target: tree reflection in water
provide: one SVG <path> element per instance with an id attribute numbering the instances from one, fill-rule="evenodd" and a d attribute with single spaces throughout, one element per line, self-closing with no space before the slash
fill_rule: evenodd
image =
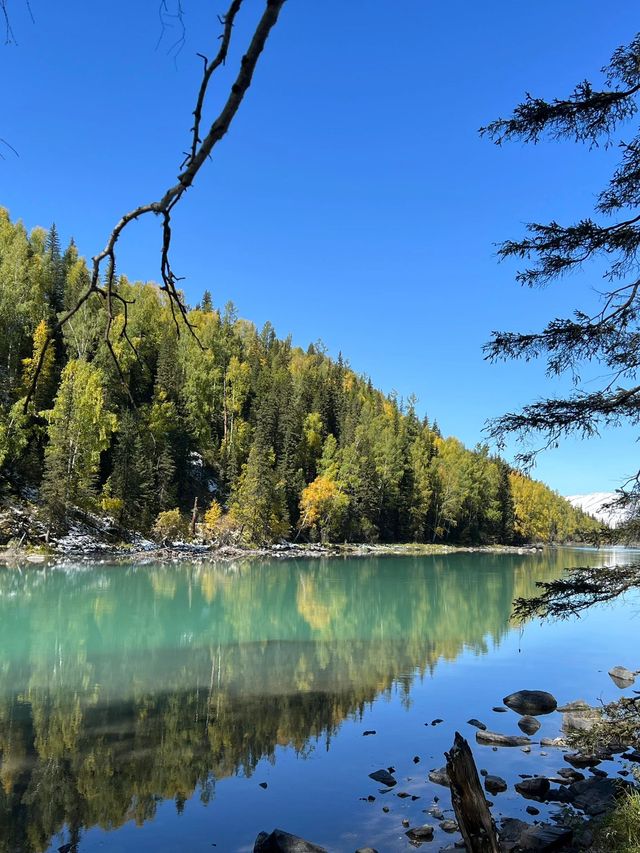
<path id="1" fill-rule="evenodd" d="M 139 824 L 153 817 L 160 799 L 174 799 L 179 810 L 195 792 L 206 802 L 215 795 L 215 780 L 240 772 L 249 776 L 261 758 L 274 758 L 276 746 L 288 746 L 303 757 L 310 742 L 319 739 L 329 745 L 343 720 L 362 714 L 366 705 L 398 684 L 408 697 L 413 679 L 433 671 L 441 658 L 453 662 L 464 648 L 483 654 L 509 630 L 512 599 L 534 593 L 535 580 L 552 580 L 567 566 L 585 564 L 585 553 L 550 551 L 537 556 L 459 554 L 442 557 L 263 563 L 247 561 L 225 564 L 128 566 L 94 566 L 88 569 L 0 571 L 0 851 L 42 851 L 65 825 L 73 842 L 85 827 L 115 828 L 132 819 Z"/>

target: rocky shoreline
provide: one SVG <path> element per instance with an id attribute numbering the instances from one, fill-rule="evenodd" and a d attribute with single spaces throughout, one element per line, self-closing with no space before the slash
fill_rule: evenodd
<path id="1" fill-rule="evenodd" d="M 15 564 L 22 562 L 35 563 L 57 563 L 71 559 L 85 561 L 104 560 L 146 562 L 178 562 L 227 561 L 249 558 L 278 559 L 337 558 L 385 556 L 422 556 L 461 553 L 497 553 L 529 554 L 542 551 L 544 546 L 511 546 L 503 545 L 481 546 L 466 546 L 415 544 L 371 544 L 367 543 L 317 544 L 313 543 L 301 544 L 286 542 L 260 547 L 233 545 L 202 545 L 178 542 L 164 545 L 152 542 L 128 545 L 112 545 L 83 539 L 75 542 L 54 543 L 49 547 L 36 548 L 17 546 L 0 546 L 0 563 Z"/>
<path id="2" fill-rule="evenodd" d="M 386 544 L 360 543 L 303 543 L 288 541 L 261 547 L 251 547 L 236 543 L 230 544 L 196 542 L 155 542 L 139 533 L 118 526 L 108 519 L 86 512 L 77 512 L 66 533 L 59 535 L 52 534 L 39 519 L 35 505 L 13 503 L 0 508 L 0 563 L 7 564 L 57 562 L 71 560 L 129 560 L 139 562 L 159 561 L 164 562 L 217 560 L 226 561 L 244 558 L 292 559 L 329 557 L 420 556 L 459 553 L 504 553 L 525 554 L 543 551 L 544 545 L 499 545 L 473 546 L 420 543 Z"/>
<path id="3" fill-rule="evenodd" d="M 616 761 L 616 769 L 622 760 L 628 766 L 640 767 L 640 752 L 618 743 L 605 747 L 592 754 L 571 750 L 570 741 L 576 732 L 588 730 L 599 719 L 599 710 L 580 700 L 559 707 L 552 694 L 537 690 L 520 690 L 504 698 L 502 706 L 494 707 L 493 712 L 512 710 L 520 716 L 519 729 L 525 720 L 534 720 L 558 712 L 563 714 L 562 727 L 567 737 L 532 739 L 489 731 L 485 723 L 475 719 L 468 720 L 468 724 L 476 728 L 476 743 L 496 751 L 500 748 L 518 748 L 530 754 L 534 745 L 554 750 L 565 763 L 553 774 L 521 773 L 512 788 L 529 802 L 525 812 L 533 817 L 539 816 L 544 805 L 557 804 L 559 808 L 549 819 L 534 819 L 531 823 L 514 817 L 504 817 L 497 822 L 499 850 L 505 853 L 550 853 L 557 851 L 576 853 L 590 849 L 599 853 L 616 853 L 599 835 L 603 822 L 625 792 L 640 791 L 640 787 L 629 779 L 631 772 L 624 766 L 613 776 L 598 766 L 603 762 Z M 452 842 L 438 848 L 442 852 L 466 849 L 459 825 L 444 801 L 435 795 L 433 805 L 421 811 L 437 823 L 412 824 L 408 819 L 403 821 L 407 838 L 415 848 L 436 839 L 437 828 L 452 836 Z M 328 853 L 325 848 L 276 828 L 271 833 L 261 832 L 255 842 L 254 853 Z M 384 786 L 377 792 L 382 795 L 408 797 L 409 793 L 396 793 L 399 780 L 395 768 L 389 766 L 368 774 L 372 780 Z M 507 781 L 481 767 L 478 773 L 490 807 L 494 807 L 493 799 L 510 789 Z M 451 785 L 447 766 L 429 771 L 426 781 L 446 789 Z M 618 687 L 622 671 L 626 687 L 632 687 L 637 674 L 623 667 L 614 667 L 609 674 Z M 374 847 L 360 847 L 355 853 L 379 853 Z M 364 735 L 376 735 L 374 731 L 366 731 Z M 368 801 L 375 801 L 376 797 L 369 795 Z"/>
<path id="4" fill-rule="evenodd" d="M 640 782 L 640 751 L 621 744 L 612 744 L 589 754 L 575 749 L 574 734 L 589 730 L 600 717 L 600 710 L 580 700 L 559 707 L 552 694 L 537 690 L 520 690 L 504 698 L 503 705 L 494 707 L 491 711 L 505 713 L 510 710 L 519 715 L 518 727 L 522 730 L 531 727 L 532 720 L 539 724 L 538 717 L 558 712 L 562 714 L 562 729 L 567 737 L 543 738 L 537 741 L 490 731 L 486 724 L 476 719 L 469 719 L 467 724 L 477 729 L 475 737 L 477 744 L 497 752 L 500 748 L 518 748 L 531 755 L 533 748 L 542 747 L 539 756 L 548 756 L 550 749 L 563 763 L 554 774 L 532 772 L 520 775 L 512 787 L 527 802 L 526 813 L 535 819 L 531 822 L 514 817 L 503 817 L 496 822 L 499 850 L 503 853 L 540 853 L 594 851 L 601 853 L 616 853 L 599 835 L 603 822 L 626 792 L 640 791 L 640 786 L 628 768 L 637 766 L 636 779 Z M 466 849 L 457 817 L 447 803 L 444 797 L 434 796 L 432 805 L 422 810 L 434 823 L 413 824 L 407 819 L 402 821 L 408 841 L 416 847 L 435 840 L 441 832 L 451 836 L 453 841 L 437 848 L 441 852 Z M 271 833 L 261 832 L 255 842 L 254 853 L 329 853 L 325 848 L 276 828 Z M 394 766 L 371 772 L 368 778 L 382 786 L 376 793 L 389 801 L 394 796 L 420 799 L 419 795 L 398 791 L 401 775 Z M 489 806 L 495 815 L 495 799 L 511 788 L 506 779 L 490 773 L 481 765 L 478 775 Z M 446 766 L 428 771 L 427 782 L 446 790 L 452 785 Z M 622 667 L 615 667 L 608 673 L 618 688 L 622 672 L 625 688 L 633 687 L 637 673 Z M 557 804 L 557 811 L 537 819 L 542 809 Z M 355 853 L 378 853 L 375 847 L 358 847 Z M 615 762 L 608 772 L 599 766 L 605 762 Z M 371 794 L 366 799 L 373 803 L 378 798 Z M 363 735 L 375 735 L 376 731 L 364 731 Z M 443 720 L 433 720 L 431 725 L 440 724 Z M 414 763 L 419 764 L 421 758 L 415 755 Z M 472 849 L 495 849 L 487 846 Z M 390 812 L 386 804 L 382 811 Z"/>

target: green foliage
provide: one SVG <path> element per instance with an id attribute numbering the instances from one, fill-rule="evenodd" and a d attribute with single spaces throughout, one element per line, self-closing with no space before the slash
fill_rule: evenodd
<path id="1" fill-rule="evenodd" d="M 109 447 L 111 435 L 116 425 L 116 416 L 106 409 L 102 372 L 84 360 L 70 360 L 64 368 L 53 408 L 46 412 L 48 424 L 48 444 L 46 449 L 42 491 L 48 514 L 55 520 L 64 518 L 70 505 L 91 506 L 98 477 L 101 452 Z"/>
<path id="2" fill-rule="evenodd" d="M 234 486 L 231 496 L 231 513 L 241 528 L 241 535 L 247 543 L 260 545 L 288 535 L 289 525 L 284 494 L 284 484 L 278 480 L 275 468 L 275 455 L 272 449 L 256 443 L 252 447 L 248 460 Z"/>
<path id="3" fill-rule="evenodd" d="M 615 809 L 605 819 L 597 834 L 596 847 L 600 845 L 603 850 L 617 851 L 615 853 L 640 853 L 640 793 L 635 791 L 624 794 Z"/>
<path id="4" fill-rule="evenodd" d="M 73 242 L 62 252 L 56 230 L 35 229 L 30 236 L 0 208 L 0 474 L 9 482 L 39 487 L 51 516 L 63 520 L 71 505 L 98 507 L 126 526 L 148 531 L 158 513 L 177 508 L 188 513 L 196 497 L 206 507 L 214 490 L 224 514 L 216 522 L 216 540 L 267 543 L 296 530 L 298 535 L 343 541 L 397 541 L 478 543 L 565 540 L 592 524 L 541 484 L 515 479 L 507 464 L 480 446 L 470 451 L 454 438 L 443 438 L 435 423 L 417 418 L 414 399 L 407 405 L 374 389 L 369 380 L 355 374 L 343 359 L 331 360 L 320 342 L 304 351 L 277 337 L 269 323 L 261 330 L 238 318 L 233 304 L 217 311 L 208 292 L 190 316 L 204 349 L 189 335 L 177 336 L 170 308 L 157 286 L 119 279 L 119 291 L 130 301 L 126 339 L 122 303 L 114 305 L 113 343 L 125 381 L 124 386 L 101 335 L 98 297 L 86 301 L 48 351 L 35 398 L 26 416 L 21 406 L 46 336 L 60 309 L 68 309 L 86 288 L 89 273 Z"/>
<path id="5" fill-rule="evenodd" d="M 160 512 L 156 518 L 152 530 L 153 535 L 162 542 L 170 542 L 185 538 L 188 531 L 188 524 L 178 508 L 173 509 Z"/>

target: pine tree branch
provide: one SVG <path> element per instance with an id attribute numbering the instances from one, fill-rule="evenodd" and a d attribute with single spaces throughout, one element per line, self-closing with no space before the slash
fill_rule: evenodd
<path id="1" fill-rule="evenodd" d="M 565 577 L 548 582 L 539 582 L 535 585 L 542 590 L 541 595 L 531 598 L 519 598 L 514 601 L 513 615 L 519 621 L 524 622 L 534 617 L 545 619 L 554 618 L 562 619 L 577 615 L 595 604 L 613 601 L 628 591 L 640 587 L 640 565 L 616 565 L 608 567 L 588 567 L 572 570 Z"/>

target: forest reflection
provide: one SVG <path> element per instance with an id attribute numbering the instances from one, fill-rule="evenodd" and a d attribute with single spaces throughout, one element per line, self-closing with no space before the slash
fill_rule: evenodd
<path id="1" fill-rule="evenodd" d="M 267 562 L 243 561 L 225 564 L 118 566 L 99 565 L 79 570 L 0 570 L 0 838 L 1 853 L 45 851 L 55 833 L 68 826 L 73 844 L 85 826 L 117 827 L 130 820 L 140 823 L 153 817 L 159 800 L 173 798 L 179 811 L 194 792 L 205 801 L 214 797 L 215 780 L 240 772 L 250 776 L 260 758 L 273 757 L 277 746 L 289 746 L 302 755 L 311 738 L 330 742 L 344 719 L 362 714 L 366 705 L 398 684 L 408 697 L 413 679 L 435 670 L 439 660 L 454 661 L 465 649 L 483 655 L 509 631 L 512 599 L 534 593 L 535 581 L 555 578 L 568 566 L 603 561 L 599 555 L 550 550 L 542 555 L 455 554 L 443 557 Z"/>

